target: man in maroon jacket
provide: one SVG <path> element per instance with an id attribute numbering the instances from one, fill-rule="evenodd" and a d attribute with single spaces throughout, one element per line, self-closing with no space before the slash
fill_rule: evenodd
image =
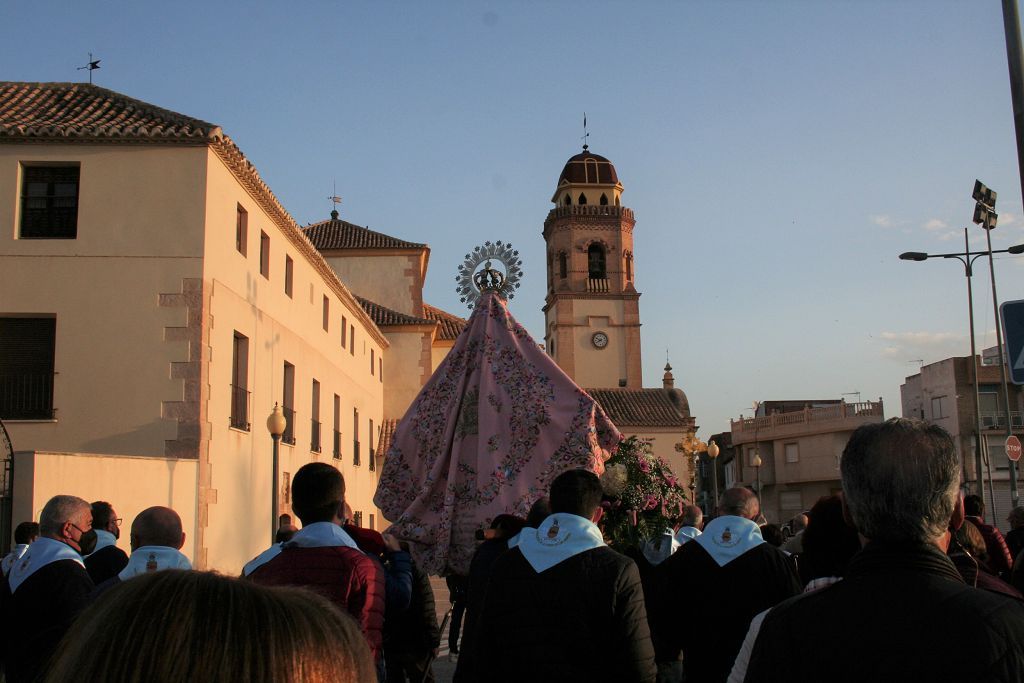
<path id="1" fill-rule="evenodd" d="M 382 567 L 358 548 L 354 540 L 342 528 L 340 514 L 344 501 L 345 483 L 340 471 L 326 463 L 310 463 L 299 469 L 292 481 L 292 508 L 304 526 L 286 543 L 276 544 L 246 565 L 243 571 L 245 577 L 260 584 L 299 586 L 311 589 L 325 596 L 357 620 L 376 658 L 381 654 L 385 593 L 385 579 Z"/>
<path id="2" fill-rule="evenodd" d="M 1004 578 L 1009 576 L 1014 560 L 1010 553 L 1002 533 L 994 526 L 984 522 L 985 506 L 980 496 L 974 495 L 969 495 L 964 498 L 964 509 L 966 518 L 977 526 L 985 542 L 988 558 L 988 563 L 990 568 Z"/>

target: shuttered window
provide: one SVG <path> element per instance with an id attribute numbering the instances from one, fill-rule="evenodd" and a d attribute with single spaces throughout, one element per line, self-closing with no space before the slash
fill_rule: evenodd
<path id="1" fill-rule="evenodd" d="M 19 236 L 23 239 L 75 239 L 77 235 L 77 221 L 80 169 L 78 165 L 68 166 L 23 166 L 20 231 Z"/>
<path id="2" fill-rule="evenodd" d="M 54 355 L 56 322 L 54 318 L 24 318 L 0 317 L 0 419 L 53 419 L 53 403 Z"/>

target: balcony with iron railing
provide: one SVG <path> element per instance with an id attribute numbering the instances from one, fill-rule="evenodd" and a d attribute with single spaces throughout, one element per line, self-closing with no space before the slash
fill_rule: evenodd
<path id="1" fill-rule="evenodd" d="M 231 411 L 229 419 L 229 424 L 232 428 L 244 431 L 251 431 L 250 412 L 251 391 L 233 384 L 230 385 L 231 393 Z"/>
<path id="2" fill-rule="evenodd" d="M 0 375 L 0 418 L 14 420 L 50 420 L 54 419 L 53 398 L 54 377 L 53 373 L 33 374 Z"/>
<path id="3" fill-rule="evenodd" d="M 315 419 L 311 419 L 311 443 L 310 447 L 312 452 L 318 453 L 321 452 L 321 422 Z"/>
<path id="4" fill-rule="evenodd" d="M 342 455 L 341 448 L 341 440 L 342 436 L 339 430 L 335 429 L 333 432 L 333 457 L 336 459 L 341 459 Z"/>
<path id="5" fill-rule="evenodd" d="M 284 406 L 282 408 L 282 412 L 287 422 L 285 431 L 282 436 L 282 442 L 286 444 L 294 446 L 296 444 L 295 427 L 296 412 L 290 407 Z"/>
<path id="6" fill-rule="evenodd" d="M 372 447 L 369 451 L 369 456 L 368 469 L 371 471 L 375 471 L 376 467 L 375 462 L 375 451 Z"/>
<path id="7" fill-rule="evenodd" d="M 353 440 L 353 463 L 356 467 L 360 465 L 360 442 L 357 440 Z"/>

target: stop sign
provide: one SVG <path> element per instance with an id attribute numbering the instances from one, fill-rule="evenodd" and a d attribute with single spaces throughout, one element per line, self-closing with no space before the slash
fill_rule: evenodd
<path id="1" fill-rule="evenodd" d="M 1012 435 L 1007 438 L 1005 444 L 1005 450 L 1008 458 L 1015 462 L 1020 459 L 1022 452 L 1022 447 L 1021 442 L 1018 437 Z"/>

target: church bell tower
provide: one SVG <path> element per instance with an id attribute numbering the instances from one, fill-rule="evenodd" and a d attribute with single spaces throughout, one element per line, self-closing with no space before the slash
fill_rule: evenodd
<path id="1" fill-rule="evenodd" d="M 547 247 L 547 293 L 545 305 L 545 340 L 547 352 L 576 383 L 585 388 L 642 388 L 639 295 L 634 285 L 633 240 L 634 219 L 632 210 L 621 205 L 622 186 L 613 165 L 608 159 L 590 152 L 585 144 L 582 153 L 569 158 L 559 178 L 551 201 L 555 204 L 545 220 L 543 234 Z"/>

